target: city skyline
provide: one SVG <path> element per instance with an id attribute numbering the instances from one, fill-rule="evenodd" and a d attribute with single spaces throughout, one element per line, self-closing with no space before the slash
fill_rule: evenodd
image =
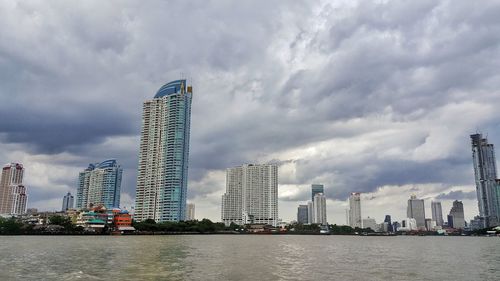
<path id="1" fill-rule="evenodd" d="M 71 4 L 67 3 L 1 3 L 0 29 L 6 43 L 0 45 L 1 58 L 0 147 L 0 163 L 20 162 L 27 168 L 24 181 L 29 193 L 28 206 L 44 210 L 59 210 L 62 196 L 68 192 L 76 195 L 77 175 L 86 165 L 100 159 L 117 158 L 124 169 L 121 205 L 130 209 L 135 199 L 142 105 L 164 82 L 188 77 L 199 94 L 193 100 L 193 106 L 187 200 L 196 204 L 197 217 L 220 218 L 220 197 L 224 190 L 225 169 L 246 163 L 267 163 L 274 161 L 280 165 L 279 214 L 285 222 L 296 218 L 297 205 L 310 200 L 310 184 L 321 183 L 325 186 L 328 222 L 344 223 L 348 195 L 354 190 L 362 193 L 363 213 L 381 222 L 386 214 L 399 221 L 406 217 L 406 201 L 412 193 L 425 200 L 426 214 L 430 214 L 431 200 L 441 201 L 445 217 L 455 200 L 462 201 L 467 222 L 479 213 L 476 195 L 469 135 L 479 131 L 487 135 L 489 143 L 500 144 L 499 117 L 495 106 L 500 103 L 498 71 L 500 62 L 490 59 L 499 56 L 497 45 L 499 23 L 494 18 L 498 3 L 488 1 L 479 6 L 467 2 L 419 1 L 414 3 L 308 2 L 271 5 L 264 11 L 257 11 L 255 2 L 242 2 L 238 7 L 227 4 L 191 6 L 187 4 L 158 2 L 124 3 L 119 7 L 106 3 Z M 183 33 L 173 27 L 183 21 Z M 167 17 L 158 11 L 174 11 Z"/>

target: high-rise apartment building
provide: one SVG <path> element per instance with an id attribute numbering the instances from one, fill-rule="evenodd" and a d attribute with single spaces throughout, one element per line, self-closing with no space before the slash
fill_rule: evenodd
<path id="1" fill-rule="evenodd" d="M 26 187 L 22 183 L 23 179 L 24 171 L 23 165 L 18 163 L 12 163 L 5 165 L 2 169 L 2 173 L 0 181 L 0 214 L 14 214 L 12 215 L 24 214 L 26 211 L 27 199 Z"/>
<path id="2" fill-rule="evenodd" d="M 275 164 L 248 164 L 241 166 L 227 169 L 226 174 L 226 192 L 222 197 L 222 221 L 227 225 L 234 223 L 241 225 L 251 223 L 277 225 L 278 221 L 278 166 Z"/>
<path id="3" fill-rule="evenodd" d="M 415 195 L 411 195 L 410 199 L 408 200 L 407 213 L 407 217 L 410 218 L 414 218 L 418 227 L 422 229 L 426 228 L 425 227 L 425 209 L 424 200 L 422 199 L 417 199 Z"/>
<path id="4" fill-rule="evenodd" d="M 308 201 L 307 204 L 308 223 L 310 224 L 314 223 L 315 220 L 314 215 L 314 206 L 313 201 Z"/>
<path id="5" fill-rule="evenodd" d="M 69 191 L 63 198 L 62 207 L 62 211 L 64 212 L 70 209 L 73 209 L 74 207 L 74 197 Z"/>
<path id="6" fill-rule="evenodd" d="M 316 193 L 314 197 L 313 205 L 314 211 L 314 223 L 323 225 L 327 225 L 326 204 L 326 196 L 322 193 Z"/>
<path id="7" fill-rule="evenodd" d="M 496 183 L 497 176 L 496 159 L 493 144 L 488 143 L 487 138 L 483 138 L 482 134 L 474 134 L 470 136 L 471 140 L 473 163 L 475 177 L 477 198 L 478 198 L 479 216 L 484 218 L 485 227 L 500 226 L 500 191 Z"/>
<path id="8" fill-rule="evenodd" d="M 456 229 L 462 229 L 465 227 L 464 212 L 463 204 L 461 201 L 455 200 L 449 214 L 448 218 L 448 226 L 449 226 Z"/>
<path id="9" fill-rule="evenodd" d="M 148 219 L 153 219 L 158 222 L 169 221 L 181 221 L 186 219 L 186 208 L 190 130 L 192 87 L 187 85 L 186 80 L 176 80 L 166 84 L 159 89 L 153 99 L 144 102 L 143 107 L 142 124 L 136 194 L 135 219 L 141 221 Z"/>
<path id="10" fill-rule="evenodd" d="M 324 194 L 324 185 L 320 184 L 312 184 L 311 187 L 311 201 L 314 201 L 314 197 L 317 193 L 321 193 Z"/>
<path id="11" fill-rule="evenodd" d="M 301 224 L 307 224 L 309 223 L 308 218 L 308 205 L 300 205 L 298 206 L 297 215 L 297 222 Z"/>
<path id="12" fill-rule="evenodd" d="M 76 209 L 83 209 L 91 207 L 101 205 L 107 208 L 119 208 L 120 200 L 120 194 L 122 175 L 122 170 L 121 166 L 117 164 L 117 161 L 113 159 L 109 159 L 100 163 L 93 164 L 89 164 L 88 168 L 79 173 L 79 183 L 77 189 L 77 196 Z"/>
<path id="13" fill-rule="evenodd" d="M 443 218 L 441 202 L 437 201 L 432 201 L 431 203 L 432 219 L 436 224 L 438 226 L 443 226 L 444 223 Z"/>
<path id="14" fill-rule="evenodd" d="M 361 197 L 360 193 L 356 192 L 357 193 L 351 193 L 349 199 L 349 225 L 353 228 L 357 228 L 355 227 L 361 228 L 362 226 L 361 213 Z"/>
<path id="15" fill-rule="evenodd" d="M 187 209 L 186 220 L 189 221 L 195 220 L 195 204 L 193 203 L 188 203 L 187 205 Z"/>

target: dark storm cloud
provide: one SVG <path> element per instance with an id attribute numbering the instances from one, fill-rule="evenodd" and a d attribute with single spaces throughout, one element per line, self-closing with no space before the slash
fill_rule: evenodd
<path id="1" fill-rule="evenodd" d="M 500 120 L 492 107 L 499 103 L 500 61 L 493 59 L 500 55 L 500 3 L 485 1 L 481 5 L 468 1 L 395 1 L 342 3 L 333 1 L 321 3 L 303 2 L 208 1 L 175 3 L 167 1 L 128 2 L 28 3 L 11 1 L 2 4 L 0 23 L 0 138 L 1 143 L 19 144 L 30 154 L 63 155 L 52 160 L 44 160 L 46 165 L 63 164 L 82 170 L 90 162 L 116 157 L 125 169 L 123 190 L 134 196 L 142 101 L 152 97 L 160 86 L 184 73 L 194 83 L 192 118 L 189 197 L 193 199 L 222 191 L 226 183 L 212 173 L 234 166 L 273 159 L 295 165 L 296 175 L 282 178 L 282 184 L 306 186 L 319 180 L 326 186 L 328 198 L 344 199 L 351 190 L 370 192 L 383 185 L 442 183 L 449 185 L 473 184 L 468 135 L 478 129 L 489 132 L 490 141 L 500 141 L 498 126 Z M 309 193 L 301 189 L 295 194 L 286 195 L 283 200 L 306 200 Z M 76 175 L 65 177 L 58 185 L 69 186 Z M 374 145 L 364 149 L 363 139 Z M 39 193 L 34 193 L 33 197 L 49 198 Z M 304 153 L 309 148 L 316 150 L 313 154 Z"/>

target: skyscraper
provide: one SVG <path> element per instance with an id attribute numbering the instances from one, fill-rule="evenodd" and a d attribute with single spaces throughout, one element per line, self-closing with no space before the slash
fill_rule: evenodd
<path id="1" fill-rule="evenodd" d="M 88 208 L 92 206 L 96 206 L 101 205 L 107 208 L 119 208 L 120 200 L 120 194 L 122 175 L 122 170 L 121 166 L 117 164 L 117 161 L 113 159 L 109 159 L 99 163 L 93 164 L 89 164 L 88 168 L 79 173 L 79 183 L 77 189 L 77 197 L 76 208 L 81 209 Z"/>
<path id="2" fill-rule="evenodd" d="M 241 166 L 227 169 L 226 174 L 226 192 L 222 197 L 222 221 L 227 225 L 233 222 L 240 225 L 252 223 L 261 224 L 268 224 L 276 226 L 278 222 L 278 166 L 275 164 L 248 164 Z"/>
<path id="3" fill-rule="evenodd" d="M 464 213 L 463 204 L 461 201 L 455 200 L 449 214 L 448 218 L 452 218 L 448 220 L 448 225 L 453 228 L 458 229 L 463 229 L 465 226 Z M 450 224 L 451 221 L 451 226 Z"/>
<path id="4" fill-rule="evenodd" d="M 384 223 L 387 223 L 387 231 L 389 232 L 393 232 L 394 230 L 393 231 L 393 226 L 391 221 L 391 217 L 390 215 L 386 215 L 384 221 Z"/>
<path id="5" fill-rule="evenodd" d="M 22 183 L 23 179 L 24 171 L 23 165 L 18 163 L 11 163 L 3 166 L 0 182 L 0 214 L 22 214 L 26 212 L 27 196 L 25 187 Z"/>
<path id="6" fill-rule="evenodd" d="M 476 190 L 478 201 L 479 213 L 480 217 L 484 218 L 485 227 L 490 227 L 500 225 L 500 195 L 495 181 L 497 177 L 496 160 L 493 144 L 488 143 L 487 138 L 483 138 L 481 134 L 474 134 L 470 136 L 471 140 L 473 162 L 476 186 Z"/>
<path id="7" fill-rule="evenodd" d="M 63 198 L 62 207 L 62 211 L 64 212 L 68 210 L 69 209 L 73 209 L 74 205 L 74 197 L 69 191 Z"/>
<path id="8" fill-rule="evenodd" d="M 187 211 L 186 220 L 189 221 L 195 220 L 195 204 L 193 203 L 187 203 Z"/>
<path id="9" fill-rule="evenodd" d="M 312 184 L 311 187 L 311 201 L 314 201 L 314 196 L 318 193 L 323 193 L 324 195 L 324 186 L 321 184 Z"/>
<path id="10" fill-rule="evenodd" d="M 424 227 L 425 229 L 425 209 L 424 200 L 422 199 L 417 199 L 415 195 L 411 195 L 410 199 L 408 200 L 407 213 L 407 217 L 410 218 L 414 218 L 418 227 L 423 229 Z"/>
<path id="11" fill-rule="evenodd" d="M 355 192 L 357 193 L 351 193 L 349 199 L 349 225 L 353 228 L 357 228 L 355 227 L 362 228 L 361 212 L 360 193 Z"/>
<path id="12" fill-rule="evenodd" d="M 192 91 L 192 87 L 187 85 L 186 80 L 176 80 L 166 84 L 159 89 L 153 99 L 144 102 L 143 107 L 142 124 L 136 194 L 135 219 L 139 221 L 153 219 L 158 222 L 169 221 L 183 221 L 186 216 L 186 208 L 190 127 Z"/>
<path id="13" fill-rule="evenodd" d="M 326 204 L 326 196 L 322 193 L 316 193 L 314 197 L 313 205 L 314 209 L 314 223 L 323 225 L 327 225 Z"/>
<path id="14" fill-rule="evenodd" d="M 437 201 L 431 201 L 432 220 L 435 221 L 437 226 L 443 226 L 444 221 L 443 220 L 442 209 L 441 202 Z"/>
<path id="15" fill-rule="evenodd" d="M 315 220 L 314 215 L 314 206 L 313 201 L 308 201 L 307 204 L 308 223 L 310 224 L 314 223 Z"/>
<path id="16" fill-rule="evenodd" d="M 308 205 L 300 205 L 298 206 L 297 215 L 297 222 L 301 224 L 307 224 L 309 223 L 308 218 Z"/>

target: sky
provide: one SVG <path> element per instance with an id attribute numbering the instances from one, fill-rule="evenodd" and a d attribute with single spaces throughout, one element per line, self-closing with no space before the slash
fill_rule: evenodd
<path id="1" fill-rule="evenodd" d="M 412 193 L 425 200 L 429 218 L 431 200 L 442 200 L 444 216 L 448 214 L 453 200 L 463 200 L 466 220 L 478 214 L 469 135 L 481 131 L 494 145 L 500 146 L 499 122 L 500 84 L 500 1 L 446 1 L 422 0 L 418 1 L 59 1 L 0 1 L 0 163 L 19 162 L 25 166 L 25 183 L 29 191 L 28 207 L 43 210 L 60 210 L 63 196 L 69 191 L 76 195 L 78 173 L 92 163 L 115 157 L 124 169 L 121 205 L 129 209 L 134 203 L 142 109 L 142 103 L 151 98 L 164 83 L 186 77 L 193 86 L 188 201 L 196 204 L 196 217 L 219 221 L 221 197 L 225 190 L 225 169 L 247 163 L 279 162 L 279 215 L 285 222 L 296 219 L 297 206 L 310 199 L 310 184 L 324 184 L 327 198 L 327 214 L 329 223 L 344 224 L 349 192 L 362 192 L 362 217 L 370 216 L 381 222 L 388 213 L 397 221 L 406 217 L 407 200 Z"/>

